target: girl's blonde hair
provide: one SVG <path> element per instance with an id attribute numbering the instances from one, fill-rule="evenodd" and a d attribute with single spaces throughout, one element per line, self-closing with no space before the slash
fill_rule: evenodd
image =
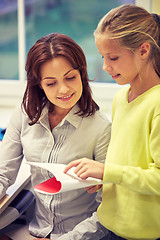
<path id="1" fill-rule="evenodd" d="M 125 4 L 113 9 L 101 19 L 94 33 L 95 37 L 98 38 L 103 36 L 108 39 L 114 39 L 118 41 L 120 45 L 122 45 L 128 49 L 134 52 L 138 48 L 140 47 L 142 43 L 147 42 L 151 44 L 150 60 L 152 60 L 155 70 L 160 77 L 160 21 L 155 21 L 154 16 L 142 8 L 134 5 L 129 5 Z"/>

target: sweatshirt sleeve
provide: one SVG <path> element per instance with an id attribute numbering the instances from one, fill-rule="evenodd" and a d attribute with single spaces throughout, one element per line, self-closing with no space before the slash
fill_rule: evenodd
<path id="1" fill-rule="evenodd" d="M 143 194 L 156 195 L 160 195 L 160 141 L 160 115 L 157 115 L 152 121 L 152 128 L 150 136 L 149 147 L 150 154 L 151 156 L 152 162 L 149 164 L 147 169 L 144 169 L 140 167 L 132 166 L 123 166 L 114 164 L 106 163 L 104 174 L 104 177 L 105 181 L 111 182 L 117 184 L 118 184 L 126 188 L 135 192 Z"/>

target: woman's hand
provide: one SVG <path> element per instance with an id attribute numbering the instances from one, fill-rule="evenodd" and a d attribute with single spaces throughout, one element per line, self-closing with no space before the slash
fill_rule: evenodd
<path id="1" fill-rule="evenodd" d="M 34 238 L 36 239 L 32 239 L 35 240 L 51 240 L 47 238 Z"/>
<path id="2" fill-rule="evenodd" d="M 88 178 L 89 177 L 97 178 L 102 180 L 103 179 L 104 165 L 103 163 L 100 163 L 96 161 L 85 158 L 81 158 L 83 159 L 75 160 L 69 163 L 66 167 L 64 171 L 64 173 L 68 173 L 66 172 L 73 167 L 75 167 L 75 169 L 74 171 L 77 176 L 84 180 Z"/>
<path id="3" fill-rule="evenodd" d="M 91 194 L 96 192 L 103 186 L 101 185 L 95 185 L 93 186 L 86 187 L 84 188 L 88 191 L 87 192 Z"/>

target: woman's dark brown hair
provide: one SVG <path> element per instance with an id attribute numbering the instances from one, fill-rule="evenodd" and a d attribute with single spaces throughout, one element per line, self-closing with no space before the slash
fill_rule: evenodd
<path id="1" fill-rule="evenodd" d="M 65 35 L 58 33 L 53 33 L 39 39 L 31 48 L 28 53 L 26 64 L 27 80 L 27 84 L 23 99 L 22 105 L 24 109 L 31 121 L 30 125 L 35 124 L 38 120 L 44 107 L 49 100 L 47 98 L 44 92 L 40 87 L 41 78 L 40 71 L 42 64 L 50 60 L 59 56 L 65 57 L 67 61 L 69 61 L 74 69 L 78 69 L 80 73 L 82 81 L 83 89 L 82 95 L 78 102 L 78 105 L 80 109 L 76 114 L 87 117 L 95 113 L 99 108 L 98 106 L 92 98 L 91 91 L 89 84 L 89 80 L 87 70 L 87 65 L 85 56 L 82 50 L 78 44 L 69 37 Z M 54 112 L 54 105 L 50 102 L 50 110 Z"/>

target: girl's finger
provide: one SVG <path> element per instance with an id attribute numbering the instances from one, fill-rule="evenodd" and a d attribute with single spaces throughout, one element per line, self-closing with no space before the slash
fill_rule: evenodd
<path id="1" fill-rule="evenodd" d="M 79 166 L 80 160 L 75 160 L 71 162 L 66 166 L 65 170 L 64 168 L 64 173 L 67 173 L 69 169 L 73 168 L 71 167 L 76 167 L 78 164 Z"/>

